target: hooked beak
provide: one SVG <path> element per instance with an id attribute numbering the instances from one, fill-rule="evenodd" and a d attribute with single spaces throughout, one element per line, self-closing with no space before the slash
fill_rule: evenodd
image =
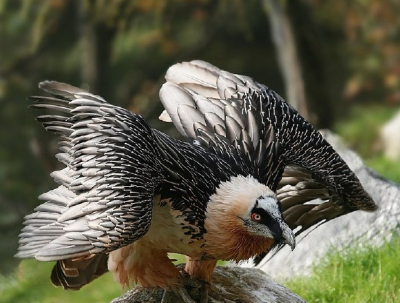
<path id="1" fill-rule="evenodd" d="M 292 230 L 284 221 L 280 222 L 280 226 L 282 231 L 282 243 L 287 244 L 291 247 L 291 248 L 293 251 L 296 245 L 296 241 L 295 236 Z"/>

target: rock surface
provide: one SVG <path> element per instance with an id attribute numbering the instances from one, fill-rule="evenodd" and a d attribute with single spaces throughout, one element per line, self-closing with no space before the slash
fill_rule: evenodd
<path id="1" fill-rule="evenodd" d="M 325 137 L 342 157 L 356 174 L 364 187 L 378 205 L 379 207 L 378 211 L 372 213 L 357 211 L 333 220 L 319 227 L 303 238 L 297 239 L 298 243 L 293 253 L 289 247 L 285 247 L 280 251 L 269 261 L 261 264 L 260 268 L 275 279 L 289 278 L 297 275 L 308 274 L 313 264 L 314 264 L 333 249 L 341 249 L 355 242 L 359 245 L 366 243 L 370 243 L 373 245 L 380 245 L 386 240 L 390 239 L 394 231 L 400 224 L 400 186 L 384 178 L 364 165 L 362 161 L 358 155 L 344 146 L 338 137 L 329 132 L 325 131 L 322 133 Z"/>
<path id="2" fill-rule="evenodd" d="M 215 302 L 238 303 L 296 303 L 307 302 L 295 294 L 291 293 L 288 289 L 272 281 L 265 273 L 258 269 L 252 268 L 232 267 L 226 266 L 224 267 L 217 267 L 213 273 L 212 284 L 217 290 L 223 300 L 217 300 L 210 299 L 210 303 Z M 118 298 L 114 299 L 111 303 L 133 303 L 146 302 L 150 303 L 161 302 L 163 290 L 156 288 L 143 288 L 138 286 Z M 173 302 L 180 303 L 184 301 L 177 300 Z"/>
<path id="3" fill-rule="evenodd" d="M 390 120 L 382 127 L 380 136 L 383 144 L 383 149 L 385 156 L 393 160 L 397 160 L 400 159 L 400 112 Z"/>

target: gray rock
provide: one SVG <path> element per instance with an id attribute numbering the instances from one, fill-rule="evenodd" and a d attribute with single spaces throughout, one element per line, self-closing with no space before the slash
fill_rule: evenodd
<path id="1" fill-rule="evenodd" d="M 216 267 L 212 279 L 212 285 L 222 297 L 217 300 L 210 298 L 210 303 L 215 302 L 238 303 L 298 303 L 306 301 L 291 292 L 286 288 L 281 285 L 274 282 L 261 270 L 253 268 L 246 268 L 226 266 L 227 267 Z M 114 299 L 111 303 L 141 303 L 146 302 L 150 303 L 161 302 L 163 290 L 158 288 L 143 288 L 138 286 L 118 298 Z M 177 298 L 174 302 L 179 303 L 183 302 Z"/>
<path id="2" fill-rule="evenodd" d="M 400 159 L 400 111 L 382 127 L 380 134 L 381 141 L 383 146 L 383 151 L 386 157 L 393 160 L 397 160 Z"/>
<path id="3" fill-rule="evenodd" d="M 325 137 L 342 157 L 356 174 L 366 190 L 378 205 L 379 207 L 378 211 L 372 213 L 357 211 L 335 219 L 319 227 L 303 238 L 297 239 L 298 243 L 293 253 L 289 247 L 285 247 L 274 256 L 271 260 L 261 263 L 259 267 L 275 279 L 289 278 L 297 275 L 308 274 L 313 264 L 325 256 L 333 249 L 342 249 L 353 243 L 363 246 L 366 243 L 379 246 L 386 240 L 390 240 L 394 230 L 400 225 L 400 186 L 384 178 L 363 164 L 363 162 L 357 154 L 345 147 L 339 138 L 335 135 L 327 131 L 322 131 Z"/>

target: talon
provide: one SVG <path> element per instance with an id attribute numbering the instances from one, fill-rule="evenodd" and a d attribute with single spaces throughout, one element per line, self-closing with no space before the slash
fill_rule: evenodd
<path id="1" fill-rule="evenodd" d="M 173 301 L 171 299 L 173 292 L 169 290 L 164 290 L 164 292 L 162 298 L 161 303 L 172 303 Z"/>
<path id="2" fill-rule="evenodd" d="M 208 292 L 209 302 L 225 302 L 223 303 L 231 302 L 233 303 L 234 301 L 227 300 L 215 286 L 211 285 L 210 286 L 208 289 Z"/>
<path id="3" fill-rule="evenodd" d="M 200 289 L 204 284 L 208 284 L 209 283 L 201 280 L 190 278 L 183 280 L 183 284 L 186 288 L 191 289 Z"/>
<path id="4" fill-rule="evenodd" d="M 183 286 L 179 286 L 176 291 L 179 293 L 177 294 L 171 290 L 165 290 L 162 298 L 161 303 L 174 303 L 178 301 L 180 296 L 184 303 L 196 303 L 190 296 L 187 291 Z"/>
<path id="5" fill-rule="evenodd" d="M 209 290 L 211 286 L 211 284 L 207 281 L 200 279 L 196 279 L 191 277 L 190 275 L 183 271 L 182 273 L 181 271 L 181 282 L 187 291 L 188 294 L 197 299 L 198 299 L 198 302 L 203 303 L 208 303 L 209 301 Z"/>
<path id="6" fill-rule="evenodd" d="M 180 288 L 179 286 L 178 291 L 181 297 L 185 303 L 198 303 L 192 299 L 188 293 L 186 289 L 187 288 L 181 287 Z"/>
<path id="7" fill-rule="evenodd" d="M 199 302 L 202 303 L 208 303 L 208 295 L 210 284 L 208 282 L 204 282 L 199 289 L 199 294 L 200 298 Z"/>

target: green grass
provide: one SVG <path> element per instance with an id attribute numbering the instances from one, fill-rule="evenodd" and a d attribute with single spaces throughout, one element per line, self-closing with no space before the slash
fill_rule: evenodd
<path id="1" fill-rule="evenodd" d="M 101 302 L 108 302 L 122 294 L 122 291 L 118 284 L 114 282 L 111 274 L 106 274 L 89 284 L 79 291 L 66 291 L 61 288 L 57 288 L 52 285 L 50 279 L 50 273 L 54 262 L 48 263 L 40 262 L 33 260 L 23 260 L 14 273 L 6 276 L 0 276 L 0 301 L 4 303 L 56 303 Z"/>
<path id="2" fill-rule="evenodd" d="M 56 303 L 103 302 L 108 302 L 119 296 L 127 290 L 122 290 L 119 284 L 114 281 L 111 273 L 107 273 L 95 280 L 78 291 L 65 290 L 60 287 L 54 287 L 49 279 L 54 262 L 41 262 L 34 260 L 24 260 L 19 265 L 15 272 L 6 276 L 0 276 L 0 302 L 5 303 Z M 181 263 L 185 261 L 184 256 L 176 254 L 171 254 L 170 258 L 176 260 L 176 264 Z"/>
<path id="3" fill-rule="evenodd" d="M 400 160 L 395 161 L 388 159 L 383 156 L 380 155 L 375 157 L 367 159 L 364 161 L 366 165 L 370 167 L 377 172 L 386 178 L 392 181 L 400 184 Z"/>
<path id="4" fill-rule="evenodd" d="M 318 302 L 325 303 L 332 302 L 367 303 L 400 302 L 400 238 L 396 237 L 390 242 L 386 243 L 380 248 L 365 247 L 361 249 L 356 246 L 352 247 L 341 253 L 332 253 L 323 261 L 314 267 L 311 275 L 306 277 L 299 277 L 285 282 L 286 286 L 309 302 Z"/>

